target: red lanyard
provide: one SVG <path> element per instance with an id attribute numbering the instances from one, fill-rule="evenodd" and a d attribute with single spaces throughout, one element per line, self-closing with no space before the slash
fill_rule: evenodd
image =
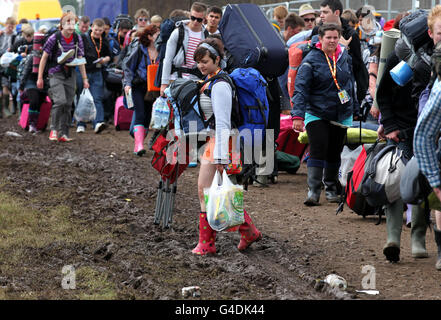
<path id="1" fill-rule="evenodd" d="M 97 47 L 93 36 L 91 34 L 91 39 L 94 45 L 96 51 L 98 55 L 98 58 L 100 58 L 100 54 L 102 47 L 102 37 L 100 37 L 100 45 L 99 50 Z"/>
<path id="2" fill-rule="evenodd" d="M 337 72 L 336 63 L 336 57 L 334 52 L 333 58 L 334 66 L 332 67 L 327 54 L 323 51 L 325 55 L 326 59 L 328 63 L 329 69 L 330 67 L 331 74 L 336 85 L 338 90 L 341 91 L 341 89 L 338 83 L 336 76 Z"/>

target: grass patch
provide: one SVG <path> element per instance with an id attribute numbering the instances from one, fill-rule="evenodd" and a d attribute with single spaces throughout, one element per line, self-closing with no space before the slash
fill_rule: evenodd
<path id="1" fill-rule="evenodd" d="M 76 272 L 76 291 L 83 291 L 78 294 L 78 299 L 87 300 L 113 300 L 117 299 L 118 294 L 116 285 L 110 280 L 108 274 L 98 271 L 90 267 L 80 267 Z"/>
<path id="2" fill-rule="evenodd" d="M 0 248 L 6 249 L 15 248 L 18 254 L 21 248 L 26 247 L 40 248 L 44 247 L 53 242 L 59 242 L 80 244 L 84 244 L 104 239 L 109 234 L 98 224 L 93 224 L 93 230 L 89 224 L 82 224 L 81 221 L 73 221 L 70 216 L 71 212 L 69 208 L 65 206 L 57 206 L 44 213 L 24 206 L 19 200 L 12 198 L 4 193 L 0 193 Z"/>

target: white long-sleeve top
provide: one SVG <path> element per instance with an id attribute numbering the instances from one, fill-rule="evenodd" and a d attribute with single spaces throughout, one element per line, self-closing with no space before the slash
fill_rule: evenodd
<path id="1" fill-rule="evenodd" d="M 233 94 L 231 86 L 226 81 L 216 81 L 211 89 L 211 100 L 212 108 L 215 119 L 215 147 L 213 153 L 214 162 L 217 164 L 228 164 L 229 160 L 229 140 L 231 133 L 231 123 L 232 101 L 232 94 Z"/>

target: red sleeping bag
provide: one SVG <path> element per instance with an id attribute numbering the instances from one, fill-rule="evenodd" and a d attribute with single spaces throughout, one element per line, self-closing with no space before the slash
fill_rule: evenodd
<path id="1" fill-rule="evenodd" d="M 293 122 L 290 115 L 284 115 L 280 114 L 280 132 L 278 137 L 276 141 L 278 145 L 277 150 L 299 157 L 301 159 L 307 147 L 305 144 L 301 144 L 298 140 L 298 133 L 293 130 L 292 125 L 293 127 Z"/>

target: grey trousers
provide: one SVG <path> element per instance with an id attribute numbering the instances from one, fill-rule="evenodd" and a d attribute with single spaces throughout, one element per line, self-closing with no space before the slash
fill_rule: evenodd
<path id="1" fill-rule="evenodd" d="M 49 75 L 49 81 L 50 87 L 48 92 L 53 102 L 51 113 L 51 130 L 57 130 L 59 138 L 63 135 L 69 135 L 69 127 L 71 120 L 71 113 L 73 101 L 74 101 L 76 85 L 76 73 L 72 72 L 71 76 L 67 78 L 60 72 Z"/>

